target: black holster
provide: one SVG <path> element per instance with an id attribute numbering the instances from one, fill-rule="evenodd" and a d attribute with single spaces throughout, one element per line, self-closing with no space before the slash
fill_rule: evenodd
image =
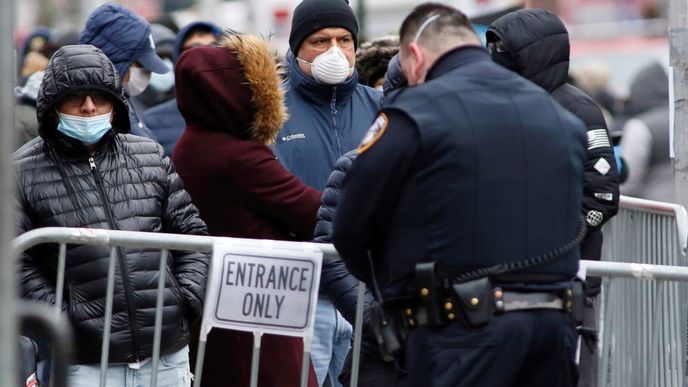
<path id="1" fill-rule="evenodd" d="M 385 300 L 381 302 L 376 300 L 371 303 L 370 312 L 374 335 L 383 360 L 389 362 L 393 361 L 400 356 L 403 349 L 403 345 L 409 330 L 408 322 L 401 318 L 400 309 L 418 302 L 415 297 L 404 297 Z"/>

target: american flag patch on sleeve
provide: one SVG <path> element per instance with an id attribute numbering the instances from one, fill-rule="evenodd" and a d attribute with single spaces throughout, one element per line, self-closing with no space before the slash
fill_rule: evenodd
<path id="1" fill-rule="evenodd" d="M 608 135 L 606 129 L 600 128 L 602 129 L 594 129 L 587 131 L 588 143 L 588 151 L 596 148 L 605 147 L 609 147 L 611 146 Z"/>

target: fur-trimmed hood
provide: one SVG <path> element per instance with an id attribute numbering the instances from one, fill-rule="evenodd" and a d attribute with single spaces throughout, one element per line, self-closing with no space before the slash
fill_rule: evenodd
<path id="1" fill-rule="evenodd" d="M 207 129 L 227 132 L 241 139 L 250 139 L 266 144 L 273 143 L 279 130 L 288 118 L 281 83 L 275 60 L 266 40 L 257 36 L 232 33 L 226 33 L 220 40 L 217 47 L 199 47 L 184 52 L 176 66 L 176 91 L 179 108 L 188 125 L 197 124 Z"/>

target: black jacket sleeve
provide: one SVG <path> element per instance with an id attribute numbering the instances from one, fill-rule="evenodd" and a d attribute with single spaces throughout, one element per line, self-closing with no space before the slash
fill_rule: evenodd
<path id="1" fill-rule="evenodd" d="M 368 262 L 368 253 L 375 244 L 381 241 L 396 203 L 397 198 L 414 164 L 416 156 L 420 149 L 419 132 L 415 122 L 405 115 L 396 111 L 385 112 L 387 122 L 384 129 L 367 145 L 367 149 L 359 154 L 346 176 L 340 201 L 337 208 L 333 231 L 333 241 L 350 271 L 356 276 L 370 284 L 370 270 Z"/>
<path id="2" fill-rule="evenodd" d="M 619 175 L 612 144 L 604 117 L 598 106 L 591 100 L 586 99 L 578 102 L 571 108 L 571 112 L 583 121 L 587 129 L 588 139 L 584 177 L 584 194 L 582 210 L 590 233 L 596 231 L 618 212 L 619 198 Z"/>
<path id="3" fill-rule="evenodd" d="M 199 235 L 207 235 L 207 229 L 205 224 L 201 219 L 198 211 L 191 201 L 190 195 L 185 190 L 181 179 L 177 173 L 171 160 L 166 156 L 162 156 L 162 147 L 160 148 L 163 164 L 167 171 L 167 178 L 169 190 L 166 199 L 163 203 L 163 231 L 169 233 Z M 174 276 L 182 291 L 190 309 L 191 314 L 189 318 L 192 322 L 201 317 L 210 259 L 206 254 L 190 252 L 172 252 L 174 259 Z"/>

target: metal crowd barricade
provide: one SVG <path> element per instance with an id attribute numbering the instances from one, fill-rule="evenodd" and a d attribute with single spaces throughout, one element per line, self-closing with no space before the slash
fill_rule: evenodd
<path id="1" fill-rule="evenodd" d="M 679 205 L 645 200 L 622 196 L 619 213 L 604 227 L 603 261 L 623 261 L 632 271 L 632 278 L 611 278 L 616 276 L 612 269 L 594 273 L 604 275 L 600 306 L 600 339 L 598 345 L 600 352 L 599 387 L 682 387 L 688 380 L 687 332 L 688 326 L 687 311 L 688 279 L 683 275 L 687 261 L 686 251 L 688 234 L 688 222 L 685 209 Z M 663 265 L 667 268 L 662 275 L 655 273 L 652 265 Z M 608 269 L 622 264 L 607 262 L 600 262 L 592 265 L 602 265 Z M 653 281 L 637 281 L 637 279 L 649 279 Z M 588 269 L 588 275 L 594 274 Z"/>
<path id="2" fill-rule="evenodd" d="M 35 245 L 47 243 L 59 243 L 57 279 L 56 277 L 56 305 L 61 305 L 64 283 L 67 244 L 97 245 L 110 247 L 110 256 L 108 272 L 104 325 L 104 336 L 102 344 L 100 387 L 106 386 L 105 370 L 108 364 L 109 344 L 113 300 L 116 256 L 116 248 L 121 247 L 161 250 L 159 273 L 166 273 L 166 258 L 170 251 L 187 251 L 211 253 L 216 242 L 223 238 L 203 236 L 89 229 L 52 227 L 33 230 L 19 236 L 13 240 L 11 247 L 15 257 Z M 157 372 L 160 354 L 160 348 L 165 275 L 160 275 L 158 286 L 152 362 L 153 375 L 151 379 L 151 387 L 156 386 Z M 302 245 L 307 244 L 322 251 L 326 258 L 339 258 L 338 254 L 332 245 L 300 242 L 273 241 L 275 246 Z M 257 382 L 258 368 L 253 366 L 251 376 L 253 386 Z M 306 366 L 301 385 L 306 386 L 308 368 Z M 308 361 L 310 353 L 304 347 L 304 362 Z M 255 240 L 231 238 L 236 241 L 243 241 L 255 244 Z M 197 370 L 202 369 L 202 364 L 198 364 Z M 357 321 L 362 319 L 357 315 Z M 198 361 L 202 362 L 200 355 Z M 362 314 L 359 307 L 358 313 Z M 254 354 L 254 360 L 258 357 Z M 360 336 L 358 340 L 360 347 Z"/>
<path id="3" fill-rule="evenodd" d="M 669 283 L 664 281 L 688 281 L 688 267 L 684 267 L 682 250 L 686 245 L 686 212 L 681 206 L 622 198 L 623 207 L 616 219 L 609 224 L 606 229 L 605 256 L 621 260 L 638 256 L 638 262 L 653 256 L 655 265 L 640 263 L 581 261 L 588 275 L 634 279 L 605 279 L 602 342 L 603 350 L 603 386 L 682 386 L 685 374 L 682 365 L 686 349 L 686 309 L 680 302 L 680 296 L 685 294 L 685 284 Z M 109 246 L 111 250 L 106 302 L 105 335 L 102 347 L 101 370 L 107 368 L 108 356 L 109 329 L 112 316 L 112 302 L 114 285 L 115 251 L 117 247 L 156 249 L 161 251 L 160 269 L 165 271 L 166 255 L 172 250 L 211 253 L 216 242 L 222 238 L 203 236 L 71 228 L 44 228 L 30 231 L 14 239 L 11 247 L 15 256 L 36 245 L 55 242 L 60 245 L 58 256 L 57 296 L 61 297 L 63 287 L 67 244 L 79 244 Z M 361 337 L 362 309 L 365 287 L 359 285 L 359 290 L 354 339 L 351 387 L 357 387 Z M 159 360 L 162 302 L 163 290 L 158 295 L 154 336 L 153 369 L 157 370 Z M 668 242 L 656 243 L 641 249 L 638 244 L 654 230 L 668 238 Z M 338 259 L 338 254 L 331 244 L 309 244 L 322 251 L 325 257 Z M 637 317 L 642 320 L 637 325 L 645 330 L 634 329 L 632 320 Z M 306 243 L 274 241 L 275 244 L 296 245 Z M 100 386 L 105 386 L 105 373 L 101 374 Z M 626 299 L 629 308 L 615 302 Z M 251 374 L 252 379 L 257 376 L 257 368 Z M 641 289 L 633 292 L 627 289 L 635 287 Z M 639 279 L 651 279 L 656 281 L 636 281 Z M 150 384 L 155 387 L 155 375 Z M 653 318 L 659 314 L 667 318 Z M 621 232 L 632 234 L 628 238 Z M 634 340 L 639 345 L 631 345 Z M 302 376 L 302 386 L 306 379 Z"/>

